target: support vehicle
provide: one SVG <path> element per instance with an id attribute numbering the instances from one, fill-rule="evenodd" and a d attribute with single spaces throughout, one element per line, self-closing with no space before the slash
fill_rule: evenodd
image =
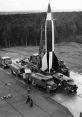
<path id="1" fill-rule="evenodd" d="M 54 81 L 57 85 L 58 86 L 62 88 L 68 93 L 76 93 L 77 91 L 78 86 L 75 84 L 73 79 L 64 75 L 60 73 L 55 73 L 53 76 Z"/>
<path id="2" fill-rule="evenodd" d="M 27 80 L 30 74 L 31 74 L 31 70 L 28 68 L 26 68 L 20 65 L 14 63 L 10 65 L 11 73 L 14 74 L 20 78 L 24 79 L 22 80 Z"/>
<path id="3" fill-rule="evenodd" d="M 2 56 L 4 57 L 0 57 L 0 66 L 3 66 L 1 67 L 6 68 L 10 66 L 11 63 L 12 65 L 12 61 L 10 57 L 8 56 Z"/>
<path id="4" fill-rule="evenodd" d="M 57 86 L 52 77 L 53 76 L 46 76 L 42 74 L 38 73 L 32 73 L 29 78 L 29 79 L 32 83 L 32 84 L 46 89 L 48 93 L 49 92 L 54 91 L 57 89 Z"/>

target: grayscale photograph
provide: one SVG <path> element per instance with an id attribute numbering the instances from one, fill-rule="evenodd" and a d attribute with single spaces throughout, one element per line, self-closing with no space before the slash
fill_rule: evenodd
<path id="1" fill-rule="evenodd" d="M 82 0 L 0 0 L 0 117 L 82 117 Z"/>

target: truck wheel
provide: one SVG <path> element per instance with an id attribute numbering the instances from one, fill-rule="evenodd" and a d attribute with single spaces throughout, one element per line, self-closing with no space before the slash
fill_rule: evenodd
<path id="1" fill-rule="evenodd" d="M 67 90 L 67 94 L 70 94 L 70 90 Z"/>
<path id="2" fill-rule="evenodd" d="M 15 76 L 18 77 L 18 75 L 15 71 Z"/>
<path id="3" fill-rule="evenodd" d="M 33 79 L 32 81 L 32 85 L 35 86 L 37 85 L 35 83 Z"/>
<path id="4" fill-rule="evenodd" d="M 3 69 L 6 69 L 4 68 L 6 67 L 2 66 Z"/>
<path id="5" fill-rule="evenodd" d="M 46 89 L 49 94 L 50 92 L 49 88 L 48 87 L 47 89 Z"/>
<path id="6" fill-rule="evenodd" d="M 77 93 L 77 90 L 74 90 L 74 93 Z"/>
<path id="7" fill-rule="evenodd" d="M 11 74 L 14 74 L 13 71 L 14 70 L 11 70 Z"/>

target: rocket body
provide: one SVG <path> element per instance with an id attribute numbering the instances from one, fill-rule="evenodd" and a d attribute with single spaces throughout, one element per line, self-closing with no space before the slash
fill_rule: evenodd
<path id="1" fill-rule="evenodd" d="M 47 52 L 52 51 L 54 51 L 54 24 L 53 17 L 51 11 L 49 11 L 49 6 L 48 8 L 47 15 L 45 25 L 45 40 L 46 50 Z"/>
<path id="2" fill-rule="evenodd" d="M 58 60 L 54 52 L 54 38 L 55 40 L 54 33 L 54 24 L 53 15 L 51 11 L 50 4 L 49 4 L 47 12 L 47 15 L 45 23 L 45 48 L 46 52 L 44 56 L 43 57 L 42 62 L 42 66 L 43 70 L 48 69 L 49 73 L 51 69 L 58 70 Z"/>

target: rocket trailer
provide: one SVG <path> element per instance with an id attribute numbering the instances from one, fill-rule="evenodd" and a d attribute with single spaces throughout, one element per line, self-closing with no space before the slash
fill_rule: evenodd
<path id="1" fill-rule="evenodd" d="M 27 66 L 28 67 L 29 67 L 32 72 L 36 73 L 40 70 L 39 69 L 37 65 L 30 62 L 29 62 Z"/>
<path id="2" fill-rule="evenodd" d="M 31 70 L 31 71 L 36 73 L 37 72 L 42 72 L 46 74 L 46 69 L 45 71 L 41 71 L 41 58 L 39 54 L 38 53 L 36 54 L 31 55 L 29 60 L 28 64 Z M 58 59 L 58 71 L 56 72 L 59 72 L 67 76 L 70 76 L 69 69 L 64 63 L 64 61 Z"/>
<path id="3" fill-rule="evenodd" d="M 31 55 L 29 59 L 29 61 L 27 65 L 31 70 L 31 71 L 35 73 L 40 72 L 40 68 L 41 64 L 40 61 L 41 63 L 40 55 L 38 53 L 34 53 L 36 54 Z"/>
<path id="4" fill-rule="evenodd" d="M 14 59 L 13 63 L 14 63 L 18 64 L 22 66 L 26 66 L 27 65 L 29 61 L 28 58 L 18 58 Z"/>

